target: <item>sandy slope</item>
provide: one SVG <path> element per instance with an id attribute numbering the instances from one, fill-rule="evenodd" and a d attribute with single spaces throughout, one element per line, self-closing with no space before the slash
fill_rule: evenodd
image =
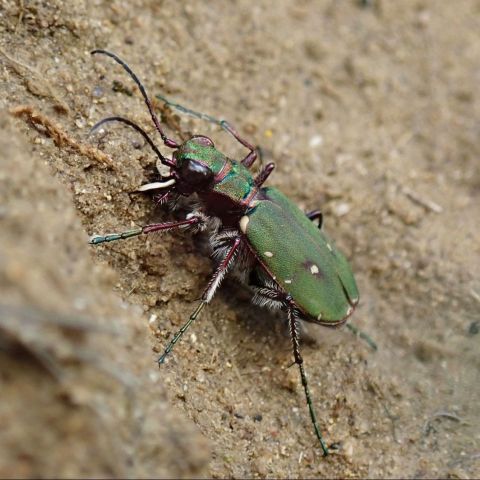
<path id="1" fill-rule="evenodd" d="M 332 477 L 357 476 L 471 477 L 479 474 L 479 391 L 480 228 L 479 105 L 480 12 L 477 1 L 373 1 L 365 8 L 355 1 L 287 1 L 185 2 L 175 1 L 125 2 L 0 2 L 1 145 L 0 159 L 0 407 L 0 476 L 23 475 Z M 151 348 L 158 352 L 192 310 L 212 267 L 201 238 L 178 234 L 132 240 L 93 249 L 86 245 L 87 234 L 113 231 L 169 215 L 132 191 L 154 175 L 154 156 L 132 131 L 113 126 L 104 137 L 86 138 L 89 126 L 110 113 L 125 114 L 151 130 L 147 111 L 126 75 L 108 59 L 92 59 L 87 52 L 100 46 L 122 54 L 153 93 L 162 92 L 197 109 L 229 119 L 265 150 L 266 160 L 278 163 L 270 180 L 306 209 L 322 208 L 326 229 L 350 258 L 359 283 L 362 302 L 352 321 L 372 334 L 381 348 L 375 354 L 348 333 L 309 326 L 303 352 L 318 414 L 328 443 L 337 443 L 340 449 L 324 461 L 313 436 L 300 386 L 281 318 L 249 305 L 247 293 L 229 281 L 160 372 Z M 244 150 L 213 126 L 163 110 L 166 126 L 176 138 L 187 132 L 209 133 L 221 149 L 238 158 Z M 15 120 L 7 110 L 27 105 Z"/>

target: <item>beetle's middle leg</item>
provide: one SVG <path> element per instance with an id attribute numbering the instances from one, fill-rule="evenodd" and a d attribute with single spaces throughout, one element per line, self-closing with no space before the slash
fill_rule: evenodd
<path id="1" fill-rule="evenodd" d="M 245 167 L 250 168 L 259 156 L 262 161 L 262 153 L 260 147 L 253 145 L 242 137 L 238 132 L 230 123 L 225 120 L 220 120 L 210 115 L 192 110 L 177 103 L 172 102 L 158 93 L 155 97 L 161 100 L 167 105 L 193 117 L 205 120 L 211 123 L 218 125 L 233 136 L 236 140 L 249 150 L 249 153 L 245 156 L 241 162 Z"/>
<path id="2" fill-rule="evenodd" d="M 207 286 L 202 295 L 201 300 L 197 307 L 191 315 L 188 320 L 174 336 L 165 349 L 162 355 L 159 357 L 158 362 L 160 364 L 164 363 L 166 357 L 174 347 L 177 342 L 195 320 L 206 305 L 210 302 L 232 264 L 233 263 L 241 245 L 241 237 L 239 236 L 234 239 L 233 244 L 232 244 L 222 259 L 208 283 Z"/>

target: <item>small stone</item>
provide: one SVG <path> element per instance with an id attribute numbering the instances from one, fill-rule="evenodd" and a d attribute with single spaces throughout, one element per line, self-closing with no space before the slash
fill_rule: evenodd
<path id="1" fill-rule="evenodd" d="M 323 137 L 320 135 L 314 135 L 314 136 L 310 138 L 309 145 L 311 148 L 315 148 L 321 146 L 323 143 Z"/>

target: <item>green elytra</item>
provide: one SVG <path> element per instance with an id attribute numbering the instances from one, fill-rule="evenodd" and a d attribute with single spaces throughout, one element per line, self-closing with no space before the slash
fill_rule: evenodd
<path id="1" fill-rule="evenodd" d="M 259 202 L 247 215 L 249 220 L 246 224 L 244 233 L 255 250 L 261 262 L 278 284 L 290 295 L 304 315 L 303 319 L 326 325 L 340 323 L 351 314 L 359 299 L 359 294 L 353 274 L 345 257 L 316 225 L 292 202 L 276 188 L 268 187 L 263 189 L 266 199 Z"/>
<path id="2" fill-rule="evenodd" d="M 255 178 L 249 169 L 257 157 L 257 149 L 241 137 L 230 124 L 173 103 L 158 95 L 167 104 L 186 113 L 220 125 L 251 152 L 240 162 L 229 158 L 219 151 L 208 137 L 197 135 L 180 144 L 165 135 L 143 86 L 131 69 L 116 55 L 103 50 L 97 50 L 91 53 L 101 53 L 111 57 L 127 71 L 139 87 L 157 130 L 166 146 L 175 149 L 171 159 L 164 157 L 146 132 L 136 124 L 124 117 L 109 117 L 97 123 L 92 130 L 110 121 L 121 121 L 141 134 L 157 155 L 163 165 L 170 167 L 170 176 L 161 176 L 161 181 L 142 186 L 139 190 L 164 190 L 158 202 L 169 201 L 171 197 L 197 195 L 201 205 L 200 209 L 192 211 L 184 220 L 154 224 L 119 233 L 92 237 L 90 243 L 96 245 L 152 232 L 194 227 L 203 231 L 210 216 L 220 220 L 211 238 L 213 252 L 218 261 L 217 267 L 208 284 L 197 307 L 185 324 L 174 336 L 158 360 L 160 365 L 212 297 L 230 268 L 240 256 L 244 260 L 237 263 L 250 270 L 250 284 L 256 291 L 254 299 L 258 303 L 286 310 L 295 361 L 298 366 L 314 430 L 325 456 L 329 453 L 318 426 L 299 347 L 298 319 L 306 320 L 328 326 L 341 325 L 353 311 L 359 300 L 358 290 L 350 266 L 343 255 L 312 220 L 322 216 L 317 212 L 306 214 L 276 188 L 262 186 L 274 168 L 274 163 L 267 164 Z M 369 337 L 351 325 L 346 325 L 375 349 L 376 345 Z"/>

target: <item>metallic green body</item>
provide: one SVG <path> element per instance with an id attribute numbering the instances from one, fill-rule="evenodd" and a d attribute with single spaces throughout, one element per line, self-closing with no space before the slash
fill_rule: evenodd
<path id="1" fill-rule="evenodd" d="M 239 162 L 230 159 L 230 165 L 229 170 L 225 177 L 217 182 L 213 187 L 213 191 L 226 196 L 238 203 L 242 204 L 251 194 L 254 187 L 254 182 L 250 171 Z"/>
<path id="2" fill-rule="evenodd" d="M 208 166 L 212 170 L 214 174 L 218 174 L 224 166 L 227 157 L 212 145 L 204 145 L 198 142 L 195 138 L 189 140 L 184 143 L 174 152 L 173 157 L 174 158 L 178 169 L 181 169 L 182 163 L 188 160 L 194 160 Z"/>
<path id="3" fill-rule="evenodd" d="M 189 160 L 194 160 L 210 168 L 216 177 L 216 181 L 210 188 L 209 193 L 218 194 L 223 196 L 236 203 L 242 203 L 244 199 L 248 198 L 254 187 L 254 181 L 250 171 L 240 162 L 228 158 L 213 146 L 208 146 L 200 144 L 194 139 L 186 142 L 173 154 L 179 168 L 181 168 L 182 162 Z"/>
<path id="4" fill-rule="evenodd" d="M 205 193 L 198 192 L 201 199 L 208 206 L 208 210 L 219 216 L 226 227 L 239 226 L 251 250 L 269 276 L 290 296 L 302 313 L 305 320 L 330 326 L 344 321 L 352 312 L 359 299 L 359 293 L 350 267 L 345 257 L 328 238 L 299 208 L 277 189 L 270 187 L 258 188 L 249 170 L 239 162 L 229 159 L 213 146 L 200 144 L 204 140 L 195 138 L 184 143 L 173 155 L 179 169 L 185 161 L 193 160 L 208 167 L 214 173 L 214 180 Z M 233 224 L 231 218 L 236 218 L 239 223 Z"/>
<path id="5" fill-rule="evenodd" d="M 296 305 L 306 316 L 306 320 L 324 324 L 334 324 L 340 322 L 350 315 L 360 298 L 352 272 L 344 255 L 338 251 L 325 234 L 293 203 L 277 189 L 269 187 L 261 190 L 266 199 L 258 201 L 257 205 L 247 213 L 249 221 L 244 232 L 252 249 L 266 270 L 282 289 L 291 295 Z"/>

